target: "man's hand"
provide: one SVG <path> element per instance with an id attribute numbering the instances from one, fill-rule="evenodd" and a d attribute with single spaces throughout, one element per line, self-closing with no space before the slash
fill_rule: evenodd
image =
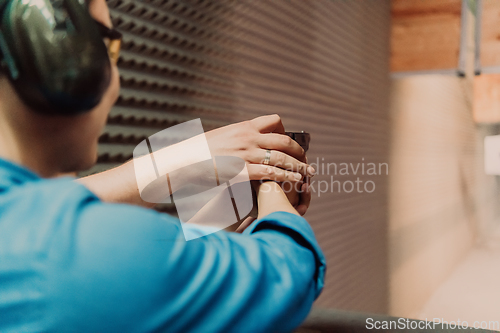
<path id="1" fill-rule="evenodd" d="M 278 115 L 269 115 L 227 126 L 207 132 L 206 136 L 212 156 L 234 156 L 242 158 L 247 164 L 248 172 L 251 180 L 269 179 L 282 182 L 287 181 L 297 182 L 308 176 L 314 175 L 315 170 L 306 163 L 305 153 L 301 146 L 285 134 L 283 125 Z M 264 164 L 267 149 L 271 151 L 269 165 Z"/>
<path id="2" fill-rule="evenodd" d="M 303 216 L 306 212 L 310 204 L 311 198 L 311 191 L 308 183 L 303 183 L 299 193 L 294 190 L 292 195 L 290 191 L 284 192 L 276 183 L 264 185 L 257 181 L 253 181 L 252 186 L 256 192 L 259 198 L 265 197 L 268 199 L 277 200 L 280 204 L 275 207 L 278 212 L 280 208 L 284 211 L 289 211 L 289 206 L 285 204 L 278 198 L 276 199 L 272 196 L 276 196 L 280 197 L 284 193 L 289 202 L 289 204 L 293 206 L 297 213 Z M 229 231 L 233 231 L 241 233 L 257 219 L 249 215 L 238 227 L 234 226 L 225 230 Z M 261 211 L 259 211 L 259 217 L 263 217 Z M 289 200 L 294 200 L 294 203 L 293 203 Z M 266 209 L 268 209 L 266 202 Z M 259 202 L 263 202 L 260 199 Z"/>
<path id="3" fill-rule="evenodd" d="M 299 194 L 299 198 L 297 204 L 294 205 L 294 207 L 301 216 L 305 215 L 309 207 L 311 199 L 311 192 L 310 187 L 308 183 L 303 183 L 301 187 L 301 191 Z"/>

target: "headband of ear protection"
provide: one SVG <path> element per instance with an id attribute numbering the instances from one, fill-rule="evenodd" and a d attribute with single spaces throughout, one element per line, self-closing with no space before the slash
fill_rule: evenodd
<path id="1" fill-rule="evenodd" d="M 74 115 L 90 110 L 100 102 L 110 83 L 111 77 L 111 66 L 107 50 L 97 26 L 90 15 L 85 4 L 75 0 L 1 0 L 0 45 L 2 66 L 18 94 L 25 103 L 37 112 L 56 115 Z"/>

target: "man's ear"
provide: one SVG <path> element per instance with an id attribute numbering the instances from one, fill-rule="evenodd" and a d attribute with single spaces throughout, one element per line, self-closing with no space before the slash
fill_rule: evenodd
<path id="1" fill-rule="evenodd" d="M 112 27 L 112 22 L 110 16 L 109 9 L 107 5 L 106 0 L 84 0 L 87 4 L 90 14 L 96 19 L 104 24 L 109 27 Z"/>

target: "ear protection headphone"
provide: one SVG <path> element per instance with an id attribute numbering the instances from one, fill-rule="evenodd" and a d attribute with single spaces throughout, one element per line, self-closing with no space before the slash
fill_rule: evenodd
<path id="1" fill-rule="evenodd" d="M 36 112 L 57 115 L 74 115 L 88 111 L 98 105 L 111 82 L 111 66 L 107 48 L 99 31 L 99 27 L 90 15 L 86 5 L 78 0 L 0 0 L 0 39 L 1 65 L 21 99 Z"/>

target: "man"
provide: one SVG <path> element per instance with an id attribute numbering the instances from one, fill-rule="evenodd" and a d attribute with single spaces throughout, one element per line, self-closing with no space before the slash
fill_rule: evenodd
<path id="1" fill-rule="evenodd" d="M 133 165 L 129 163 L 103 174 L 77 181 L 67 178 L 52 178 L 60 174 L 85 169 L 95 163 L 98 137 L 119 91 L 118 68 L 111 62 L 110 81 L 96 106 L 86 112 L 63 115 L 40 108 L 16 81 L 15 66 L 22 66 L 9 51 L 5 20 L 15 18 L 16 10 L 34 15 L 47 12 L 41 2 L 9 1 L 2 23 L 0 45 L 7 75 L 0 78 L 0 332 L 35 332 L 58 331 L 85 332 L 138 332 L 157 331 L 180 332 L 264 332 L 291 331 L 304 319 L 322 288 L 325 268 L 324 258 L 310 227 L 297 211 L 305 213 L 310 197 L 307 185 L 302 185 L 305 195 L 295 210 L 276 182 L 265 182 L 257 186 L 260 219 L 250 224 L 241 234 L 221 231 L 186 243 L 178 220 L 137 206 L 148 206 L 140 198 L 134 178 Z M 304 152 L 298 145 L 282 134 L 284 129 L 278 116 L 267 116 L 208 132 L 206 136 L 213 156 L 236 155 L 246 160 L 251 179 L 296 180 L 314 173 L 305 162 Z M 94 0 L 89 5 L 90 14 L 109 32 L 111 24 L 105 0 Z M 69 13 L 79 12 L 76 1 L 64 0 Z M 266 166 L 261 163 L 267 150 L 271 152 Z M 73 25 L 82 30 L 83 15 L 81 21 L 74 20 Z M 190 227 L 192 233 L 200 232 L 201 227 Z M 111 45 L 108 33 L 103 44 Z M 290 165 L 290 170 L 281 169 L 282 165 Z"/>

